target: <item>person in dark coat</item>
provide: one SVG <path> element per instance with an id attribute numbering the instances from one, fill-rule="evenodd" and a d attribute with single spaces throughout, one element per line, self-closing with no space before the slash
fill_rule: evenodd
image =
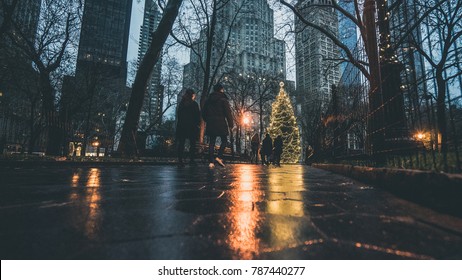
<path id="1" fill-rule="evenodd" d="M 269 134 L 266 134 L 266 135 L 262 142 L 262 147 L 260 151 L 261 155 L 262 165 L 269 164 L 269 159 L 272 153 L 273 147 L 272 139 Z"/>
<path id="2" fill-rule="evenodd" d="M 283 148 L 283 140 L 281 135 L 279 135 L 274 141 L 274 146 L 273 150 L 274 160 L 273 164 L 279 166 L 280 166 L 281 154 L 282 156 Z"/>
<path id="3" fill-rule="evenodd" d="M 213 87 L 213 92 L 206 101 L 202 111 L 202 116 L 206 124 L 206 129 L 205 133 L 209 138 L 209 167 L 214 167 L 214 161 L 215 161 L 222 166 L 224 166 L 222 158 L 227 141 L 227 136 L 234 125 L 230 106 L 228 99 L 224 93 L 224 87 L 218 83 Z M 217 137 L 220 137 L 221 141 L 221 145 L 219 149 L 217 157 L 214 158 L 215 145 Z"/>
<path id="4" fill-rule="evenodd" d="M 251 141 L 251 164 L 255 158 L 255 163 L 258 164 L 258 152 L 260 144 L 260 138 L 257 132 L 252 136 Z"/>
<path id="5" fill-rule="evenodd" d="M 190 163 L 195 164 L 194 159 L 195 161 L 196 138 L 197 140 L 199 134 L 200 120 L 200 112 L 198 104 L 195 101 L 196 93 L 191 89 L 187 89 L 182 97 L 178 107 L 177 114 L 177 119 L 176 136 L 178 144 L 178 160 L 180 165 L 183 165 L 184 150 L 185 140 L 189 138 L 190 148 Z"/>

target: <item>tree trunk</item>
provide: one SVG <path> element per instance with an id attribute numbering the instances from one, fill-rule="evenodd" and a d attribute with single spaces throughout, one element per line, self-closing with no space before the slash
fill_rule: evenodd
<path id="1" fill-rule="evenodd" d="M 213 43 L 215 36 L 215 31 L 217 18 L 216 11 L 216 0 L 214 0 L 214 5 L 211 20 L 210 29 L 207 35 L 206 58 L 204 73 L 202 93 L 200 99 L 200 107 L 202 111 L 206 100 L 208 96 L 209 91 L 211 87 L 210 85 L 212 82 L 210 79 L 211 66 L 212 52 Z M 205 121 L 201 118 L 200 127 L 199 142 L 203 144 L 205 133 Z"/>
<path id="2" fill-rule="evenodd" d="M 60 131 L 58 118 L 57 113 L 55 109 L 54 98 L 54 90 L 51 84 L 50 76 L 50 72 L 44 69 L 40 70 L 40 85 L 42 100 L 42 110 L 44 118 L 45 123 L 46 143 L 46 154 L 56 156 L 60 155 L 60 151 L 62 146 L 62 132 Z"/>
<path id="3" fill-rule="evenodd" d="M 383 109 L 380 109 L 383 104 L 382 95 L 380 85 L 380 68 L 377 41 L 376 18 L 376 13 L 375 2 L 371 0 L 366 0 L 364 6 L 364 24 L 366 27 L 366 34 L 367 42 L 365 42 L 365 46 L 370 66 L 370 84 L 369 95 L 369 108 L 370 118 L 368 121 L 368 132 L 371 145 L 371 153 L 375 160 L 379 164 L 383 164 L 385 159 L 383 155 L 384 146 L 383 123 Z"/>
<path id="4" fill-rule="evenodd" d="M 35 107 L 36 103 L 34 101 L 32 102 L 31 103 L 30 111 L 29 124 L 30 134 L 28 146 L 28 154 L 31 155 L 33 151 L 35 145 L 36 139 L 37 141 L 36 131 L 39 131 L 39 128 L 35 129 L 34 120 L 35 116 L 34 118 Z"/>
<path id="5" fill-rule="evenodd" d="M 134 82 L 126 116 L 122 131 L 121 140 L 119 147 L 119 151 L 123 157 L 132 157 L 137 156 L 136 137 L 139 119 L 145 94 L 146 85 L 154 66 L 159 59 L 162 49 L 174 23 L 183 0 L 169 0 L 165 9 L 161 20 L 157 29 L 152 33 L 152 41 L 140 65 Z"/>
<path id="6" fill-rule="evenodd" d="M 446 88 L 446 84 L 443 77 L 443 69 L 437 69 L 436 74 L 437 88 L 438 92 L 437 97 L 437 117 L 438 131 L 441 141 L 441 152 L 443 157 L 443 161 L 444 171 L 448 171 L 447 152 L 448 152 L 447 145 L 447 132 L 446 109 L 445 102 Z"/>

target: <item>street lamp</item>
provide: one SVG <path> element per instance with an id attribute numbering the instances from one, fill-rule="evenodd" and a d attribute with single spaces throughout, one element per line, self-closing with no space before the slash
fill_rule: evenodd
<path id="1" fill-rule="evenodd" d="M 248 115 L 244 115 L 242 121 L 244 128 L 244 151 L 248 150 L 246 149 L 247 145 L 246 147 L 247 139 L 247 127 L 250 123 L 250 117 L 249 119 Z"/>
<path id="2" fill-rule="evenodd" d="M 95 140 L 92 144 L 92 146 L 96 148 L 96 156 L 99 157 L 99 153 L 100 149 L 99 150 L 100 143 L 96 137 Z"/>

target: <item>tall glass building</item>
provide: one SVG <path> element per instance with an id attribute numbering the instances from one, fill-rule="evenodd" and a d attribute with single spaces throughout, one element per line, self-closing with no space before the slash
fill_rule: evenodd
<path id="1" fill-rule="evenodd" d="M 77 59 L 75 79 L 71 79 L 74 86 L 68 85 L 78 91 L 70 94 L 86 95 L 86 102 L 90 102 L 85 111 L 86 116 L 81 117 L 87 123 L 78 127 L 79 134 L 85 136 L 86 149 L 85 153 L 89 154 L 90 142 L 99 143 L 96 150 L 110 150 L 117 145 L 117 139 L 114 144 L 117 119 L 121 109 L 125 104 L 128 93 L 126 86 L 127 74 L 127 53 L 132 4 L 132 0 L 105 1 L 95 0 L 85 0 Z"/>
<path id="2" fill-rule="evenodd" d="M 127 54 L 132 1 L 128 0 L 110 1 L 86 0 L 84 8 L 77 61 L 76 77 L 92 68 L 98 68 L 99 72 L 104 74 L 104 78 L 108 78 L 113 81 L 118 80 L 121 86 L 125 86 L 127 74 Z"/>

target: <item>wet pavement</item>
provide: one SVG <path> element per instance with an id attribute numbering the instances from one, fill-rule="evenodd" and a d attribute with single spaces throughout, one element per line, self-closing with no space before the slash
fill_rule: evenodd
<path id="1" fill-rule="evenodd" d="M 222 168 L 209 169 L 206 165 L 178 167 L 170 165 L 148 166 L 88 167 L 72 167 L 0 168 L 0 259 L 462 259 L 462 219 L 439 213 L 400 199 L 384 191 L 327 171 L 299 165 L 289 165 L 279 168 L 245 164 L 232 164 Z"/>

